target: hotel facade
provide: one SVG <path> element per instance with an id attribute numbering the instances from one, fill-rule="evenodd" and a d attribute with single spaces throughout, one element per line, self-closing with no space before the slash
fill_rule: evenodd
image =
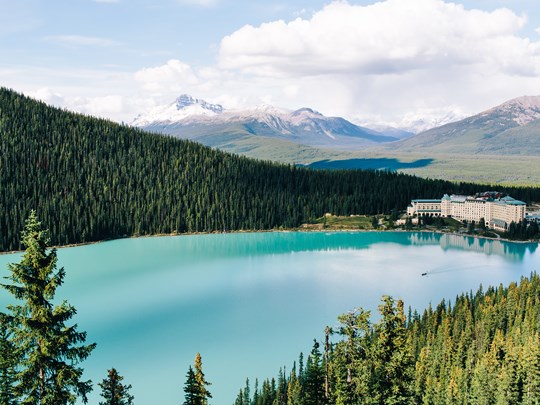
<path id="1" fill-rule="evenodd" d="M 507 230 L 511 222 L 518 223 L 522 221 L 525 217 L 526 211 L 526 203 L 516 200 L 509 196 L 502 196 L 498 193 L 494 192 L 487 192 L 469 196 L 453 195 L 449 196 L 445 194 L 442 199 L 422 199 L 412 200 L 407 209 L 407 215 L 422 217 L 426 216 L 435 217 L 450 217 L 460 221 L 473 221 L 477 224 L 483 217 L 486 227 L 501 231 Z"/>

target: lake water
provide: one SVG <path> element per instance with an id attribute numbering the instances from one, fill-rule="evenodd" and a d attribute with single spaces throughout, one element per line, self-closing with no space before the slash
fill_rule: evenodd
<path id="1" fill-rule="evenodd" d="M 58 290 L 57 300 L 66 299 L 79 310 L 75 319 L 80 329 L 88 332 L 88 342 L 98 342 L 96 350 L 83 364 L 85 375 L 96 383 L 105 378 L 107 369 L 114 366 L 132 386 L 136 405 L 182 404 L 185 375 L 197 352 L 201 352 L 206 378 L 212 382 L 213 405 L 232 404 L 246 377 L 263 379 L 275 375 L 281 366 L 290 367 L 300 351 L 309 352 L 313 338 L 322 339 L 324 327 L 335 325 L 337 315 L 358 306 L 375 311 L 383 293 L 402 298 L 407 306 L 420 310 L 443 299 L 454 299 L 458 293 L 476 289 L 481 285 L 505 285 L 540 268 L 540 255 L 535 244 L 516 244 L 451 235 L 397 232 L 277 233 L 226 234 L 126 239 L 78 247 L 58 249 L 59 261 L 67 273 L 65 284 Z M 20 261 L 20 255 L 0 255 L 0 273 L 7 275 L 7 263 Z M 0 304 L 3 309 L 10 298 L 3 289 L 0 293 Z M 99 403 L 99 390 L 96 386 L 89 404 Z"/>

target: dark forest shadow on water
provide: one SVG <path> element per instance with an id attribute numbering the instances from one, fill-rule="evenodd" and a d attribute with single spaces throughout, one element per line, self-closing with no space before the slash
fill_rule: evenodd
<path id="1" fill-rule="evenodd" d="M 394 158 L 366 158 L 362 159 L 330 160 L 323 160 L 311 163 L 307 167 L 318 169 L 343 170 L 348 169 L 369 169 L 395 171 L 400 169 L 419 168 L 426 167 L 433 163 L 434 159 L 430 158 L 416 160 L 411 162 L 403 162 Z"/>

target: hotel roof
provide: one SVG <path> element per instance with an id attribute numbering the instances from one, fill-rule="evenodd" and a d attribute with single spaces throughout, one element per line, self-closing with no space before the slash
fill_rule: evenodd
<path id="1" fill-rule="evenodd" d="M 429 203 L 439 203 L 442 201 L 439 199 L 414 199 L 416 200 L 412 200 L 412 202 Z"/>
<path id="2" fill-rule="evenodd" d="M 509 205 L 526 205 L 526 203 L 515 199 L 509 196 L 505 196 L 507 197 L 500 198 L 499 200 L 495 200 L 497 201 L 495 202 L 502 203 Z"/>

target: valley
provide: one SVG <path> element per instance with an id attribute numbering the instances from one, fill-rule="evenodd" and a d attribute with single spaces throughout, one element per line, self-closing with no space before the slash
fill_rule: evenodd
<path id="1" fill-rule="evenodd" d="M 324 116 L 308 108 L 291 111 L 265 106 L 244 110 L 230 110 L 187 95 L 182 95 L 174 103 L 157 107 L 137 117 L 131 124 L 149 131 L 197 141 L 213 148 L 258 159 L 325 169 L 376 169 L 398 171 L 427 178 L 494 184 L 527 186 L 540 183 L 540 97 L 520 97 L 468 118 L 414 134 L 394 128 L 378 131 L 356 125 L 342 118 Z"/>

